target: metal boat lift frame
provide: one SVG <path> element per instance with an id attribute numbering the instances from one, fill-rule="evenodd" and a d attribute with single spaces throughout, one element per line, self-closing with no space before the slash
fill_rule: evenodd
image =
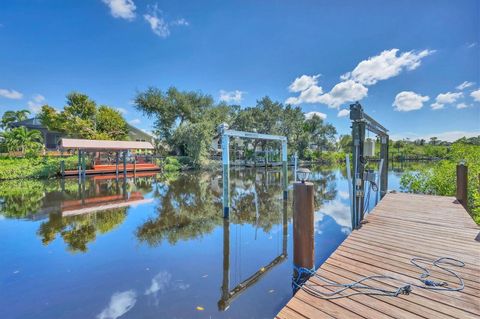
<path id="1" fill-rule="evenodd" d="M 219 126 L 218 130 L 221 136 L 222 144 L 222 153 L 223 175 L 223 208 L 224 218 L 228 218 L 230 209 L 230 189 L 229 184 L 230 176 L 230 158 L 229 154 L 230 146 L 230 137 L 246 138 L 253 139 L 259 139 L 277 141 L 281 141 L 283 176 L 283 196 L 285 200 L 287 196 L 288 179 L 287 174 L 287 138 L 284 136 L 271 135 L 252 132 L 237 131 L 228 129 L 228 125 L 224 123 Z"/>
<path id="2" fill-rule="evenodd" d="M 380 193 L 380 198 L 383 198 L 387 192 L 388 186 L 388 163 L 389 139 L 388 130 L 367 114 L 365 113 L 361 104 L 358 102 L 350 105 L 350 119 L 352 122 L 352 153 L 353 165 L 352 192 L 351 196 L 352 200 L 352 227 L 357 228 L 359 223 L 364 217 L 365 180 L 366 176 L 365 171 L 366 162 L 363 156 L 364 150 L 365 134 L 367 130 L 376 134 L 380 140 L 380 157 L 379 178 L 377 179 L 380 185 L 377 185 Z"/>

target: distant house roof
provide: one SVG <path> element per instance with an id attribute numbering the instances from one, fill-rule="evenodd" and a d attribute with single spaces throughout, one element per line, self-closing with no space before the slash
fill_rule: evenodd
<path id="1" fill-rule="evenodd" d="M 61 133 L 59 132 L 51 131 L 45 126 L 41 123 L 40 119 L 36 118 L 30 118 L 25 120 L 11 123 L 8 125 L 11 127 L 21 127 L 23 126 L 29 129 L 44 130 L 51 133 Z M 137 139 L 140 140 L 149 140 L 153 142 L 154 138 L 152 135 L 127 123 L 129 134 L 129 138 L 133 140 Z"/>
<path id="2" fill-rule="evenodd" d="M 62 138 L 60 141 L 60 147 L 64 149 L 71 149 L 94 150 L 123 150 L 146 149 L 154 149 L 153 145 L 148 142 L 126 141 L 95 140 L 79 139 Z"/>
<path id="3" fill-rule="evenodd" d="M 15 122 L 8 124 L 12 127 L 19 127 L 24 126 L 28 128 L 45 128 L 45 126 L 41 123 L 40 119 L 36 118 L 32 118 L 21 121 Z"/>

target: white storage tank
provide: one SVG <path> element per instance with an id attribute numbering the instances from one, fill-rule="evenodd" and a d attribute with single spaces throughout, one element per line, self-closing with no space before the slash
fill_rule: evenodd
<path id="1" fill-rule="evenodd" d="M 375 140 L 371 138 L 367 138 L 364 143 L 364 147 L 363 156 L 366 157 L 371 157 L 375 156 Z"/>

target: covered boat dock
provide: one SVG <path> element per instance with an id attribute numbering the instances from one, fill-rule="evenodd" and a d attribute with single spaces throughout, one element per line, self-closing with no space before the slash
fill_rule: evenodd
<path id="1" fill-rule="evenodd" d="M 123 172 L 123 177 L 127 177 L 127 172 L 133 172 L 135 175 L 137 172 L 154 171 L 160 170 L 160 167 L 155 164 L 152 155 L 148 153 L 154 150 L 154 146 L 149 142 L 137 141 L 118 141 L 77 139 L 63 138 L 60 142 L 60 149 L 63 151 L 69 151 L 74 150 L 78 152 L 78 165 L 76 170 L 66 170 L 62 166 L 62 176 L 75 176 L 84 177 L 85 175 L 108 174 L 116 174 L 117 179 L 119 176 L 119 172 Z M 91 154 L 91 168 L 87 170 L 87 156 Z"/>

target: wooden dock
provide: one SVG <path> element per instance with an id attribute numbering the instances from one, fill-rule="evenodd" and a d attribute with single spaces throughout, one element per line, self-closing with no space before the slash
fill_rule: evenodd
<path id="1" fill-rule="evenodd" d="M 421 283 L 417 280 L 420 270 L 410 263 L 411 257 L 437 258 L 447 256 L 461 260 L 466 263 L 464 268 L 452 267 L 465 281 L 465 289 L 459 292 L 427 290 L 413 287 L 411 294 L 395 297 L 359 295 L 333 300 L 319 299 L 300 289 L 276 317 L 280 319 L 329 318 L 480 318 L 480 229 L 474 222 L 463 207 L 452 197 L 390 193 L 385 197 L 365 220 L 361 228 L 350 235 L 317 271 L 322 276 L 338 283 L 347 283 L 372 275 L 390 275 L 408 282 Z M 432 276 L 436 279 L 456 283 L 455 277 L 432 270 Z M 382 280 L 375 283 L 384 288 L 392 290 L 399 286 L 398 282 Z M 311 277 L 308 284 L 322 283 L 318 279 Z"/>

